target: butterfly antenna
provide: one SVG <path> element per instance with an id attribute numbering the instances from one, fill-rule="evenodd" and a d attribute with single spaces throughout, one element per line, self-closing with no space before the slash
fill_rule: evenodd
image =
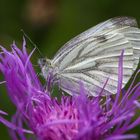
<path id="1" fill-rule="evenodd" d="M 31 44 L 36 48 L 41 56 L 42 57 L 44 58 L 43 54 L 41 52 L 38 47 L 31 39 L 24 31 L 23 29 L 19 30 L 23 33 L 24 37 L 28 39 Z"/>

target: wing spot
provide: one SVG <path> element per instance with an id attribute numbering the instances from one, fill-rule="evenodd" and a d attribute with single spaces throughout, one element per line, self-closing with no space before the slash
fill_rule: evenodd
<path id="1" fill-rule="evenodd" d="M 96 40 L 100 42 L 98 43 L 103 43 L 107 41 L 108 40 L 105 35 L 98 35 L 100 36 L 95 36 L 95 38 L 98 39 Z"/>

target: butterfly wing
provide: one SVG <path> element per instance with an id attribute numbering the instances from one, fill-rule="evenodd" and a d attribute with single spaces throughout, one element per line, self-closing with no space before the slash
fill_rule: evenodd
<path id="1" fill-rule="evenodd" d="M 140 30 L 136 27 L 137 23 L 134 19 L 125 17 L 120 17 L 122 18 L 117 18 L 111 19 L 100 24 L 90 29 L 76 37 L 64 45 L 60 51 L 56 54 L 52 61 L 52 64 L 57 66 L 59 70 L 59 74 L 60 86 L 63 90 L 71 94 L 78 91 L 79 85 L 79 81 L 83 82 L 89 95 L 97 96 L 102 89 L 107 78 L 110 78 L 105 88 L 104 93 L 108 95 L 111 94 L 115 94 L 117 90 L 118 70 L 118 65 L 119 57 L 121 54 L 122 49 L 124 49 L 123 64 L 124 73 L 123 74 L 123 87 L 127 83 L 135 69 L 138 63 L 140 53 Z"/>
<path id="2" fill-rule="evenodd" d="M 108 29 L 112 29 L 127 26 L 133 27 L 137 27 L 137 23 L 135 19 L 134 18 L 126 17 L 115 17 L 117 18 L 113 18 L 99 24 L 87 30 L 79 35 L 75 37 L 69 41 L 62 47 L 60 49 L 56 54 L 51 62 L 55 64 L 62 60 L 64 56 L 68 54 L 66 53 L 70 53 L 68 52 L 73 49 L 86 40 L 91 37 L 94 38 L 94 36 L 98 36 L 99 33 L 103 31 Z"/>

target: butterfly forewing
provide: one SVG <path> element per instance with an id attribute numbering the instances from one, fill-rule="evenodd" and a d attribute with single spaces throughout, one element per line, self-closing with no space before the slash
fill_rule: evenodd
<path id="1" fill-rule="evenodd" d="M 60 86 L 63 90 L 71 94 L 78 91 L 79 83 L 81 80 L 84 84 L 89 95 L 97 96 L 103 88 L 105 82 L 109 77 L 109 80 L 104 90 L 104 94 L 115 94 L 117 91 L 118 69 L 118 64 L 119 58 L 123 49 L 124 49 L 123 64 L 123 87 L 127 83 L 135 69 L 138 63 L 140 52 L 140 30 L 136 27 L 137 25 L 136 21 L 132 18 L 124 17 L 120 17 L 122 18 L 117 18 L 111 19 L 102 23 L 90 29 L 71 40 L 62 47 L 55 56 L 52 61 L 53 65 L 58 67 L 59 78 Z"/>
<path id="2" fill-rule="evenodd" d="M 99 24 L 91 28 L 77 36 L 72 39 L 65 44 L 56 54 L 53 59 L 53 63 L 58 63 L 56 62 L 60 61 L 60 58 L 71 50 L 71 48 L 75 48 L 76 46 L 85 40 L 91 37 L 99 36 L 98 35 L 98 34 L 105 30 L 107 30 L 111 29 L 112 30 L 114 28 L 118 28 L 118 27 L 120 28 L 125 26 L 136 27 L 137 27 L 137 23 L 135 19 L 134 18 L 124 17 L 115 17 L 117 18 L 113 18 Z"/>

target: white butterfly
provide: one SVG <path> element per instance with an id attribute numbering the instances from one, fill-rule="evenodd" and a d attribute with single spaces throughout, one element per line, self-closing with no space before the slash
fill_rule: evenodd
<path id="1" fill-rule="evenodd" d="M 138 29 L 136 20 L 132 18 L 126 17 L 119 17 L 110 19 L 93 27 L 79 35 L 74 38 L 64 45 L 57 53 L 52 60 L 46 59 L 40 59 L 39 64 L 41 65 L 43 77 L 44 76 L 46 80 L 51 70 L 54 80 L 58 82 L 61 89 L 66 92 L 70 94 L 77 93 L 79 92 L 79 81 L 83 82 L 87 91 L 89 95 L 96 96 L 100 93 L 107 78 L 109 77 L 109 81 L 105 87 L 104 92 L 105 95 L 115 94 L 117 92 L 118 70 L 118 64 L 119 58 L 121 54 L 122 49 L 124 49 L 123 64 L 123 87 L 127 83 L 137 66 L 139 61 L 140 51 L 140 29 Z"/>

